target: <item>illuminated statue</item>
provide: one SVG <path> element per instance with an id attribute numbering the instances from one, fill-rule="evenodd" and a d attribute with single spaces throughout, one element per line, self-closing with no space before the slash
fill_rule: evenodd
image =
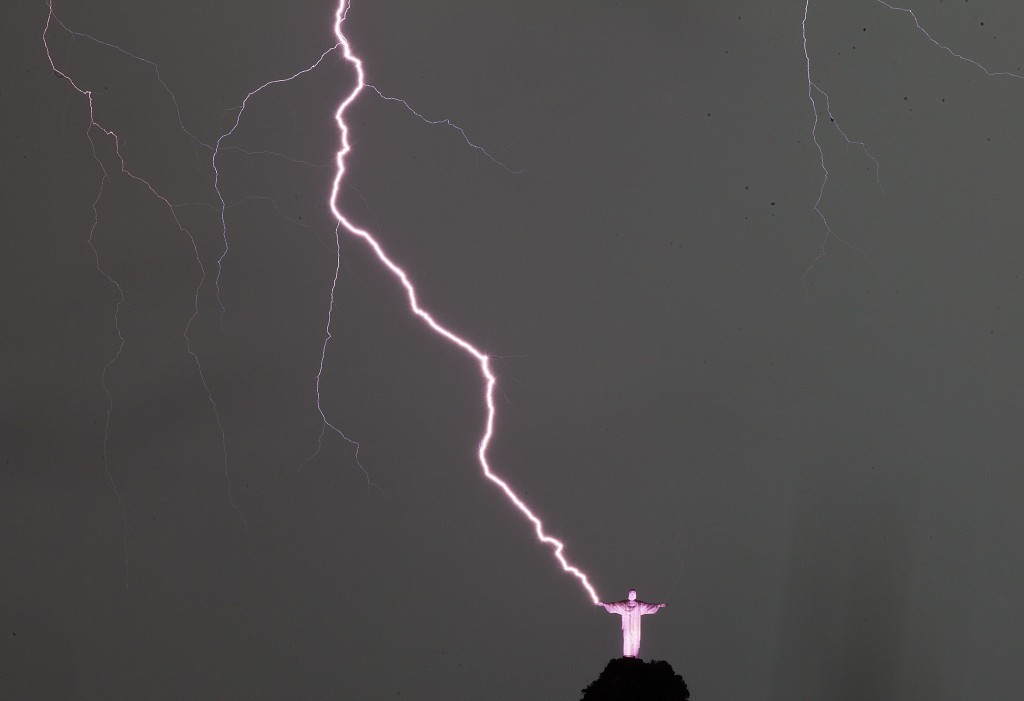
<path id="1" fill-rule="evenodd" d="M 623 645 L 623 657 L 637 657 L 641 638 L 641 616 L 655 613 L 661 608 L 668 605 L 664 603 L 647 603 L 636 599 L 636 591 L 631 589 L 626 600 L 611 603 L 597 602 L 597 606 L 602 606 L 610 613 L 620 614 L 622 621 Z"/>

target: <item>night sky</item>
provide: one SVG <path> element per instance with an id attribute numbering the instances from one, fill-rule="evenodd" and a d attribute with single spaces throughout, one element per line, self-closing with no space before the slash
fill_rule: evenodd
<path id="1" fill-rule="evenodd" d="M 641 657 L 669 660 L 697 699 L 1015 698 L 1024 684 L 1024 555 L 1020 549 L 1024 399 L 1023 78 L 992 76 L 930 43 L 909 17 L 874 0 L 812 1 L 806 27 L 812 79 L 829 97 L 838 132 L 817 92 L 818 138 L 830 176 L 815 209 L 822 180 L 801 30 L 804 2 L 365 2 L 352 6 L 345 29 L 373 84 L 434 120 L 449 118 L 509 168 L 494 164 L 445 125 L 432 126 L 366 90 L 348 112 L 353 150 L 339 206 L 376 234 L 441 321 L 493 356 L 499 415 L 491 462 L 538 512 L 607 601 L 635 586 L 641 599 L 671 604 L 645 621 Z M 315 392 L 335 265 L 334 221 L 327 206 L 339 136 L 332 115 L 356 77 L 340 57 L 253 97 L 219 157 L 228 243 L 217 301 L 213 277 L 224 250 L 209 150 L 255 87 L 306 68 L 334 43 L 332 2 L 63 0 L 55 8 L 62 23 L 156 63 L 181 115 L 150 65 L 52 25 L 48 38 L 57 66 L 95 95 L 96 119 L 121 135 L 125 165 L 169 200 L 196 247 L 147 188 L 119 173 L 111 140 L 93 128 L 96 155 L 111 175 L 105 184 L 88 140 L 88 101 L 51 71 L 41 38 L 48 8 L 39 0 L 7 8 L 2 53 L 3 332 L 0 336 L 0 697 L 14 699 L 574 699 L 620 649 L 619 619 L 597 608 L 480 471 L 474 456 L 484 417 L 477 364 L 409 314 L 403 292 L 362 241 L 343 235 L 336 304 L 320 387 L 325 416 L 362 448 L 324 432 Z M 907 2 L 935 38 L 993 71 L 1024 73 L 1024 5 L 1003 0 Z"/>

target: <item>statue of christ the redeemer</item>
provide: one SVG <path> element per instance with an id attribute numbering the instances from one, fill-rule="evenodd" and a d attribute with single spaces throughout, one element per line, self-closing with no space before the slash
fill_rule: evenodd
<path id="1" fill-rule="evenodd" d="M 636 600 L 636 591 L 631 589 L 626 600 L 611 603 L 597 602 L 597 606 L 602 606 L 610 613 L 620 614 L 622 621 L 623 645 L 623 657 L 637 657 L 641 638 L 641 616 L 655 613 L 661 608 L 667 606 L 666 602 L 654 604 Z"/>

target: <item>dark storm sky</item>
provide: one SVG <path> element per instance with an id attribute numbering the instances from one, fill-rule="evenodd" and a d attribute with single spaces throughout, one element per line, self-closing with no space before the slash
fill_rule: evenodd
<path id="1" fill-rule="evenodd" d="M 341 206 L 378 235 L 442 321 L 494 355 L 501 386 L 493 463 L 542 515 L 607 601 L 629 589 L 672 606 L 645 622 L 642 657 L 669 660 L 699 699 L 1010 698 L 1022 685 L 1022 384 L 1024 80 L 992 77 L 934 47 L 906 16 L 871 0 L 812 2 L 808 28 L 812 73 L 849 138 L 866 143 L 881 169 L 820 118 L 819 137 L 831 175 L 820 207 L 846 245 L 828 237 L 813 208 L 821 182 L 801 38 L 802 2 L 398 2 L 373 0 L 352 7 L 346 30 L 374 85 L 434 118 L 449 117 L 521 175 L 511 175 L 465 145 L 452 129 L 427 125 L 367 92 L 349 112 L 354 147 Z M 9 10 L 2 55 L 4 296 L 0 518 L 0 696 L 7 698 L 199 699 L 252 698 L 574 699 L 620 649 L 617 620 L 596 609 L 475 466 L 482 388 L 474 363 L 410 317 L 399 288 L 359 241 L 346 238 L 322 390 L 327 417 L 362 445 L 360 460 L 380 490 L 368 488 L 349 445 L 328 433 L 319 456 L 315 387 L 334 263 L 332 217 L 326 207 L 337 140 L 332 112 L 355 78 L 339 59 L 254 97 L 228 146 L 291 157 L 224 151 L 220 161 L 230 249 L 223 263 L 223 329 L 211 280 L 222 247 L 208 152 L 189 141 L 151 67 L 57 28 L 49 36 L 59 66 L 96 95 L 97 118 L 123 135 L 126 164 L 174 203 L 208 273 L 190 335 L 226 432 L 227 477 L 216 419 L 182 335 L 201 273 L 194 252 L 163 204 L 117 172 L 110 142 L 94 131 L 97 154 L 110 171 L 93 238 L 101 266 L 123 289 L 121 354 L 113 321 L 119 293 L 98 270 L 88 243 L 101 172 L 89 149 L 87 101 L 50 72 L 41 38 L 47 7 L 36 1 Z M 240 101 L 258 85 L 309 66 L 333 41 L 330 2 L 67 2 L 56 5 L 63 23 L 154 61 L 179 102 L 184 126 L 207 144 L 229 129 Z M 1003 1 L 912 3 L 934 36 L 994 70 L 1022 71 L 1024 8 Z M 112 403 L 105 464 L 103 367 L 117 356 L 106 375 Z"/>

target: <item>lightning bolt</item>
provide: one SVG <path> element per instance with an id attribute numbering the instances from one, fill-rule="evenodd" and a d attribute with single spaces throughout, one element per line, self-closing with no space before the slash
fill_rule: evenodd
<path id="1" fill-rule="evenodd" d="M 397 280 L 405 290 L 410 311 L 419 318 L 435 333 L 467 354 L 477 363 L 484 388 L 483 397 L 486 413 L 485 427 L 477 448 L 477 460 L 484 476 L 493 483 L 526 519 L 532 524 L 536 538 L 549 548 L 563 570 L 577 579 L 595 604 L 600 600 L 585 573 L 566 558 L 564 543 L 546 532 L 543 522 L 504 480 L 492 470 L 487 454 L 495 429 L 496 410 L 494 396 L 498 381 L 491 369 L 489 356 L 464 338 L 437 322 L 431 314 L 419 304 L 417 293 L 408 274 L 392 260 L 371 232 L 354 224 L 339 208 L 338 201 L 346 168 L 346 157 L 352 151 L 349 139 L 349 128 L 345 121 L 345 113 L 367 86 L 362 61 L 353 51 L 350 42 L 342 30 L 350 4 L 349 0 L 340 0 L 335 15 L 334 31 L 345 60 L 354 68 L 357 78 L 355 86 L 339 105 L 334 115 L 340 137 L 340 147 L 336 154 L 336 170 L 329 199 L 329 207 L 338 224 L 335 231 L 340 248 L 340 229 L 344 230 L 365 242 L 384 266 Z M 334 288 L 332 288 L 331 307 L 333 311 Z M 334 282 L 335 288 L 337 283 L 337 267 Z M 382 96 L 375 88 L 370 88 Z"/>
<path id="2" fill-rule="evenodd" d="M 594 603 L 600 601 L 586 573 L 567 559 L 563 542 L 548 533 L 542 521 L 508 483 L 493 471 L 487 453 L 495 432 L 497 379 L 491 368 L 489 356 L 463 337 L 441 324 L 418 302 L 418 295 L 409 275 L 390 258 L 372 232 L 357 225 L 341 210 L 338 204 L 346 171 L 346 158 L 352 149 L 344 113 L 366 89 L 385 101 L 397 103 L 427 124 L 447 126 L 459 132 L 466 144 L 509 172 L 517 174 L 524 170 L 512 168 L 472 141 L 461 127 L 447 119 L 429 119 L 400 98 L 391 97 L 366 82 L 362 59 L 357 56 L 342 28 L 351 4 L 348 0 L 340 0 L 333 17 L 336 43 L 322 53 L 314 63 L 285 77 L 270 80 L 248 93 L 237 108 L 233 124 L 211 144 L 204 143 L 184 126 L 178 101 L 161 76 L 157 64 L 114 45 L 67 28 L 55 16 L 51 0 L 42 39 L 53 71 L 88 101 L 89 113 L 87 136 L 103 178 L 93 204 L 94 216 L 89 238 L 98 271 L 114 286 L 119 295 L 113 319 L 120 344 L 115 354 L 103 368 L 101 381 L 107 400 L 103 463 L 121 508 L 127 585 L 127 511 L 107 459 L 113 400 L 107 380 L 126 343 L 119 322 L 120 309 L 127 302 L 121 286 L 102 265 L 93 238 L 99 223 L 98 205 L 110 176 L 98 153 L 94 134 L 96 130 L 112 141 L 122 174 L 141 184 L 167 208 L 179 230 L 189 238 L 200 275 L 194 291 L 192 313 L 183 331 L 187 351 L 194 363 L 220 431 L 223 462 L 229 501 L 246 525 L 245 518 L 232 499 L 226 435 L 218 408 L 197 354 L 192 348 L 189 330 L 199 314 L 199 294 L 208 277 L 193 236 L 180 222 L 176 209 L 190 205 L 203 205 L 217 209 L 222 246 L 213 278 L 222 329 L 225 309 L 219 290 L 224 264 L 230 252 L 226 211 L 239 202 L 228 204 L 220 189 L 222 174 L 217 160 L 225 150 L 237 150 L 250 155 L 271 155 L 313 167 L 325 167 L 270 151 L 248 151 L 225 143 L 236 131 L 250 102 L 265 89 L 293 80 L 312 71 L 338 51 L 356 74 L 355 85 L 334 111 L 340 144 L 334 160 L 334 173 L 328 206 L 337 223 L 334 229 L 334 269 L 329 294 L 326 325 L 315 384 L 316 406 L 323 423 L 316 450 L 304 463 L 318 455 L 328 428 L 354 447 L 356 464 L 362 469 L 369 487 L 377 487 L 359 460 L 359 445 L 330 420 L 321 405 L 321 382 L 329 346 L 341 264 L 342 231 L 363 241 L 406 292 L 409 310 L 441 338 L 464 352 L 477 364 L 483 388 L 484 428 L 477 445 L 476 457 L 481 472 L 530 523 L 538 541 L 548 548 L 562 570 L 576 579 Z M 174 105 L 179 125 L 197 146 L 209 151 L 217 205 L 202 202 L 174 204 L 126 166 L 121 150 L 122 138 L 96 120 L 93 92 L 80 86 L 54 62 L 47 37 L 53 23 L 75 37 L 85 38 L 149 65 Z"/>

